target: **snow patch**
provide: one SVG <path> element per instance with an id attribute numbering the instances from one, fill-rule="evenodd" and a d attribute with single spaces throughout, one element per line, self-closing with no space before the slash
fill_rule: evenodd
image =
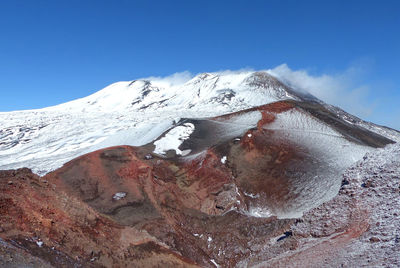
<path id="1" fill-rule="evenodd" d="M 267 218 L 273 216 L 273 214 L 268 209 L 261 207 L 250 207 L 248 211 L 245 214 L 249 216 L 260 218 Z"/>
<path id="2" fill-rule="evenodd" d="M 259 197 L 259 194 L 256 194 L 248 193 L 244 191 L 243 190 L 244 195 L 250 197 L 254 199 Z"/>
<path id="3" fill-rule="evenodd" d="M 214 259 L 209 260 L 215 265 L 215 267 L 219 268 L 220 267 L 216 262 Z"/>
<path id="4" fill-rule="evenodd" d="M 167 151 L 171 150 L 175 150 L 176 154 L 184 156 L 190 153 L 190 150 L 186 150 L 182 151 L 179 148 L 182 143 L 190 137 L 193 132 L 195 128 L 194 124 L 190 123 L 184 123 L 183 125 L 175 127 L 165 134 L 165 136 L 158 140 L 154 142 L 155 148 L 153 152 L 160 155 L 165 155 Z"/>
<path id="5" fill-rule="evenodd" d="M 227 159 L 226 155 L 225 157 L 224 155 L 221 159 L 221 163 L 224 164 L 226 163 Z"/>
<path id="6" fill-rule="evenodd" d="M 118 192 L 114 194 L 112 198 L 114 199 L 112 200 L 120 200 L 126 197 L 127 193 L 125 192 Z"/>

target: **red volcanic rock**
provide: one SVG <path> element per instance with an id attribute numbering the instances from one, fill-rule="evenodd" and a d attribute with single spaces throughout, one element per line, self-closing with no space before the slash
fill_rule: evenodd
<path id="1" fill-rule="evenodd" d="M 268 104 L 262 106 L 256 107 L 257 110 L 262 111 L 273 113 L 280 113 L 285 112 L 296 107 L 296 102 L 286 101 L 278 101 L 280 102 L 276 102 Z"/>
<path id="2" fill-rule="evenodd" d="M 249 217 L 233 211 L 247 210 L 244 196 L 235 185 L 231 169 L 223 165 L 219 156 L 211 149 L 202 156 L 189 161 L 162 160 L 158 158 L 146 159 L 147 151 L 143 148 L 123 146 L 104 149 L 81 157 L 68 163 L 58 170 L 44 177 L 50 182 L 56 184 L 58 190 L 62 190 L 88 204 L 98 211 L 107 215 L 120 224 L 137 228 L 157 238 L 157 240 L 183 255 L 201 265 L 212 265 L 211 259 L 217 262 L 234 264 L 239 260 L 252 252 L 246 246 L 251 241 L 256 244 L 258 240 L 263 241 L 282 232 L 292 220 L 279 220 Z M 127 194 L 119 200 L 111 198 L 120 191 Z M 264 234 L 261 240 L 257 235 Z"/>
<path id="3" fill-rule="evenodd" d="M 188 267 L 192 266 L 213 267 L 220 265 L 224 267 L 260 265 L 272 267 L 308 264 L 315 266 L 324 265 L 324 259 L 339 252 L 344 247 L 368 231 L 368 212 L 354 197 L 354 192 L 345 192 L 352 178 L 344 178 L 348 182 L 334 200 L 321 205 L 325 194 L 340 185 L 344 165 L 332 162 L 344 157 L 341 153 L 357 149 L 363 152 L 382 145 L 387 141 L 357 127 L 351 128 L 315 103 L 309 104 L 287 101 L 267 105 L 219 117 L 201 120 L 191 120 L 195 131 L 180 146 L 191 153 L 183 158 L 168 150 L 165 155 L 155 155 L 153 143 L 140 147 L 120 146 L 102 149 L 79 157 L 41 178 L 26 170 L 0 171 L 0 249 L 20 257 L 26 252 L 50 265 L 61 267 L 81 266 L 88 267 Z M 335 141 L 335 151 L 317 142 Z M 285 123 L 294 121 L 294 129 L 285 129 Z M 294 219 L 307 210 L 312 210 L 300 219 Z M 368 181 L 362 189 L 374 189 Z"/>
<path id="4" fill-rule="evenodd" d="M 181 266 L 191 266 L 193 262 L 185 259 L 150 235 L 133 227 L 121 225 L 94 210 L 83 202 L 57 189 L 55 185 L 46 182 L 26 169 L 0 172 L 0 225 L 3 230 L 0 234 L 0 247 L 2 254 L 0 258 L 0 263 L 6 267 L 17 265 L 14 259 L 25 265 L 24 260 L 32 260 L 40 267 L 92 267 L 151 266 L 164 265 L 172 267 Z M 14 182 L 11 186 L 7 183 L 10 179 Z M 29 253 L 33 257 L 27 257 L 25 253 Z M 10 259 L 4 259 L 8 255 L 13 257 Z"/>

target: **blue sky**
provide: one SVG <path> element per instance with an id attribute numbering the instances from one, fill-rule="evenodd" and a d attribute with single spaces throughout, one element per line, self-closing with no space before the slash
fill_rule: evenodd
<path id="1" fill-rule="evenodd" d="M 327 90 L 333 90 L 338 100 L 347 100 L 344 108 L 366 119 L 400 129 L 400 1 L 338 1 L 284 1 L 190 1 L 116 1 L 82 1 L 2 0 L 0 4 L 0 111 L 40 108 L 87 96 L 113 82 L 151 76 L 166 76 L 177 72 L 188 71 L 195 73 L 246 68 L 269 69 L 286 63 L 290 72 L 301 73 L 312 80 L 337 81 L 336 89 L 326 86 Z M 352 103 L 357 107 L 365 107 L 364 111 L 352 108 Z M 325 85 L 316 83 L 324 91 Z"/>

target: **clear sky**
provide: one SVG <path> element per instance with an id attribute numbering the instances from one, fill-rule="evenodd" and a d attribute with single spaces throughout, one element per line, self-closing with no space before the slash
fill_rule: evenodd
<path id="1" fill-rule="evenodd" d="M 400 129 L 400 0 L 361 1 L 306 1 L 285 0 L 245 1 L 196 1 L 192 0 L 176 1 L 58 0 L 1 0 L 0 8 L 0 111 L 6 111 L 46 107 L 89 95 L 113 82 L 151 76 L 164 76 L 183 71 L 194 73 L 243 68 L 268 69 L 286 63 L 292 71 L 303 70 L 308 75 L 315 78 L 328 76 L 334 79 L 350 80 L 344 86 L 346 92 L 361 90 L 359 94 L 344 94 L 343 99 L 354 95 L 354 101 L 366 106 L 370 112 L 357 114 L 364 118 Z"/>

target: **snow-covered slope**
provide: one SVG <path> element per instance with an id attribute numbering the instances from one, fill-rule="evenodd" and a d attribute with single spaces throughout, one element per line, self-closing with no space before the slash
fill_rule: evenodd
<path id="1" fill-rule="evenodd" d="M 186 119 L 181 121 L 154 141 L 145 146 L 155 158 L 172 159 L 181 162 L 189 163 L 195 159 L 203 159 L 211 148 L 220 154 L 220 163 L 233 168 L 232 173 L 239 188 L 244 194 L 247 207 L 243 213 L 256 217 L 266 217 L 274 215 L 280 218 L 290 218 L 301 217 L 302 213 L 311 209 L 333 198 L 339 190 L 341 183 L 341 176 L 348 167 L 362 158 L 366 153 L 375 151 L 377 147 L 383 147 L 392 141 L 375 133 L 346 121 L 320 103 L 304 101 L 285 100 L 213 118 L 197 119 Z M 253 182 L 257 187 L 250 186 Z"/>
<path id="2" fill-rule="evenodd" d="M 85 153 L 101 148 L 121 144 L 138 146 L 151 142 L 167 130 L 182 118 L 197 118 L 212 117 L 286 99 L 319 101 L 312 96 L 305 93 L 296 92 L 275 78 L 267 72 L 249 72 L 245 71 L 238 73 L 204 73 L 197 76 L 183 84 L 174 84 L 167 81 L 158 79 L 150 80 L 139 80 L 115 83 L 87 97 L 55 106 L 42 109 L 0 113 L 0 169 L 6 169 L 22 167 L 32 168 L 35 172 L 42 175 L 61 166 L 65 162 Z"/>

